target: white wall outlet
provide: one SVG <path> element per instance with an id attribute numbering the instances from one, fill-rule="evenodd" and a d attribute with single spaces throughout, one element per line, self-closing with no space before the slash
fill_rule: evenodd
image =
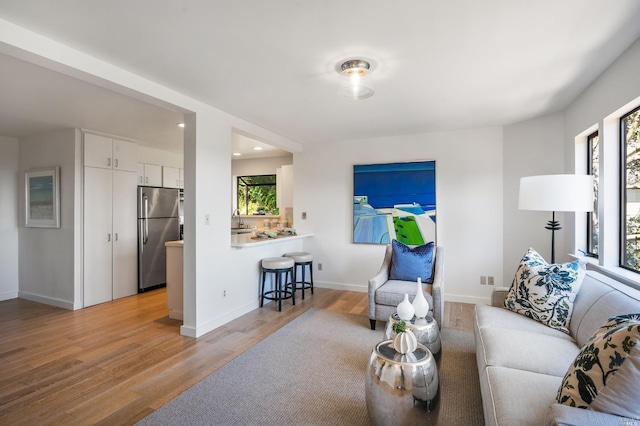
<path id="1" fill-rule="evenodd" d="M 486 285 L 487 283 L 487 277 L 485 276 L 481 276 L 480 279 L 480 284 L 482 285 Z"/>
<path id="2" fill-rule="evenodd" d="M 205 214 L 204 217 L 204 223 L 206 226 L 210 225 L 210 214 Z"/>
<path id="3" fill-rule="evenodd" d="M 223 290 L 223 297 L 226 297 L 226 290 Z"/>
<path id="4" fill-rule="evenodd" d="M 318 269 L 318 271 L 322 271 L 323 269 L 323 265 L 322 263 L 318 263 L 317 265 Z"/>
<path id="5" fill-rule="evenodd" d="M 487 277 L 488 281 L 488 285 L 494 285 L 494 278 L 493 276 L 489 276 Z"/>

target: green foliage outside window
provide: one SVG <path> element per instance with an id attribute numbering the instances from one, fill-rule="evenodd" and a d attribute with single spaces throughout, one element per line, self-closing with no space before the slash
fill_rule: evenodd
<path id="1" fill-rule="evenodd" d="M 246 215 L 255 214 L 276 213 L 277 209 L 276 198 L 276 175 L 257 175 L 255 176 L 239 176 L 237 179 L 237 205 L 241 213 Z"/>

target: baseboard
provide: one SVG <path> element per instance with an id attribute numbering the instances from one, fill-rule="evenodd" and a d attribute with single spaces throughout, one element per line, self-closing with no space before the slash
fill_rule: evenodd
<path id="1" fill-rule="evenodd" d="M 368 285 L 362 286 L 364 285 L 348 284 L 339 283 L 323 282 L 314 280 L 314 287 L 331 289 L 349 291 L 359 292 L 366 293 L 368 292 Z"/>
<path id="2" fill-rule="evenodd" d="M 449 294 L 445 293 L 444 297 L 445 301 L 460 303 L 479 304 L 491 304 L 491 299 L 489 298 L 478 297 L 461 295 Z"/>
<path id="3" fill-rule="evenodd" d="M 57 299 L 21 291 L 18 292 L 18 297 L 24 299 L 36 302 L 69 310 L 74 310 L 74 302 L 65 300 Z"/>
<path id="4" fill-rule="evenodd" d="M 215 318 L 196 328 L 189 326 L 181 325 L 180 331 L 181 335 L 197 338 L 231 321 L 256 309 L 260 306 L 257 300 L 242 306 L 230 312 L 227 312 Z"/>
<path id="5" fill-rule="evenodd" d="M 17 298 L 19 297 L 19 293 L 16 291 L 14 292 L 10 292 L 0 293 L 0 301 L 8 300 Z"/>

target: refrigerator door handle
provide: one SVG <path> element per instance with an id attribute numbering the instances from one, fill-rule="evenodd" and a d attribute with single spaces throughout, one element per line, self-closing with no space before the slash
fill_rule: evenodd
<path id="1" fill-rule="evenodd" d="M 149 237 L 148 219 L 149 215 L 148 200 L 148 196 L 145 194 L 143 194 L 144 212 L 144 233 L 143 244 L 147 244 Z"/>
<path id="2" fill-rule="evenodd" d="M 144 249 L 144 236 L 143 234 L 144 230 L 144 226 L 142 220 L 138 220 L 138 241 L 139 255 L 139 259 Z"/>

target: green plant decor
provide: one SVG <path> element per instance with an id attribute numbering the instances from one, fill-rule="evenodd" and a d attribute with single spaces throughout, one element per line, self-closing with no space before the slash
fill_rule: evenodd
<path id="1" fill-rule="evenodd" d="M 406 331 L 406 323 L 405 321 L 401 321 L 393 324 L 392 327 L 393 331 L 398 334 Z"/>

